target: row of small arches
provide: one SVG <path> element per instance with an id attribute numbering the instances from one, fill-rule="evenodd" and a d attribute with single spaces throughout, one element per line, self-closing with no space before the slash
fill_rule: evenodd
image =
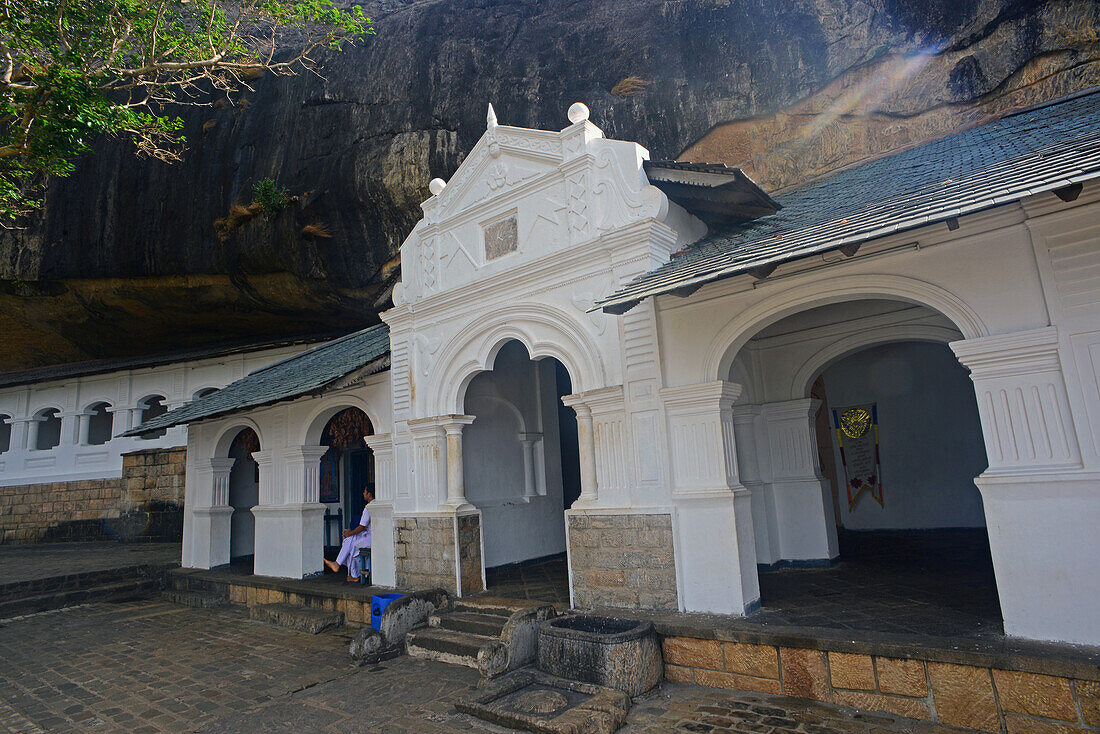
<path id="1" fill-rule="evenodd" d="M 114 415 L 111 409 L 112 405 L 104 400 L 88 405 L 85 409 L 88 421 L 85 445 L 103 445 L 112 439 L 114 431 Z M 33 416 L 38 422 L 38 428 L 32 448 L 36 450 L 47 450 L 57 447 L 61 442 L 61 424 L 60 409 L 49 407 L 38 411 Z M 138 402 L 141 424 L 167 412 L 166 398 L 161 395 L 151 395 Z M 8 421 L 12 416 L 0 412 L 0 454 L 10 449 L 11 436 L 11 426 Z M 211 387 L 200 390 L 193 395 L 194 400 L 215 392 L 218 388 Z M 162 430 L 142 437 L 149 439 L 162 437 L 166 431 Z"/>

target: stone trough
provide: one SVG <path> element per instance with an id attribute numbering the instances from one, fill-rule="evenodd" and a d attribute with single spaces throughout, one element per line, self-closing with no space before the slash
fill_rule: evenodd
<path id="1" fill-rule="evenodd" d="M 633 698 L 655 687 L 662 679 L 663 665 L 657 634 L 652 622 L 590 615 L 572 615 L 549 620 L 540 626 L 537 665 L 540 670 L 564 678 L 571 678 L 623 691 Z"/>
<path id="2" fill-rule="evenodd" d="M 525 669 L 511 673 L 487 685 L 474 697 L 456 704 L 458 710 L 492 723 L 548 734 L 611 734 L 624 723 L 632 698 L 651 690 L 662 678 L 663 664 L 656 632 L 651 622 L 589 615 L 575 615 L 550 619 L 540 624 L 538 636 L 537 670 Z"/>

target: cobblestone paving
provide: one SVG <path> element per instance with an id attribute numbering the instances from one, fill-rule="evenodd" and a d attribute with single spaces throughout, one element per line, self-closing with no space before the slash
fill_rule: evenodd
<path id="1" fill-rule="evenodd" d="M 179 543 L 140 543 L 128 544 L 105 542 L 101 543 L 66 543 L 13 546 L 0 546 L 0 586 L 39 579 L 142 565 L 158 565 L 180 563 L 181 547 Z"/>
<path id="2" fill-rule="evenodd" d="M 284 732 L 295 734 L 314 732 L 389 734 L 503 730 L 454 712 L 453 701 L 472 692 L 480 677 L 471 669 L 402 657 L 370 668 L 349 668 L 346 652 L 349 630 L 312 636 L 249 620 L 243 609 L 201 610 L 154 601 L 117 604 L 94 604 L 4 621 L 0 627 L 0 732 L 26 734 L 48 732 Z M 657 732 L 744 732 L 748 734 L 930 734 L 940 728 L 925 723 L 782 698 L 667 683 L 660 690 L 637 701 L 622 732 L 630 734 Z"/>

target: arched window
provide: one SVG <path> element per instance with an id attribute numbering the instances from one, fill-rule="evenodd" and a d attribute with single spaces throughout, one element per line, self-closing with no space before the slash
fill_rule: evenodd
<path id="1" fill-rule="evenodd" d="M 113 413 L 109 410 L 110 406 L 105 401 L 89 406 L 87 410 L 90 414 L 88 418 L 87 441 L 88 445 L 102 445 L 108 442 L 113 437 Z"/>
<path id="2" fill-rule="evenodd" d="M 213 387 L 210 387 L 201 389 L 194 394 L 192 399 L 195 400 L 202 398 L 217 392 L 219 388 Z"/>
<path id="3" fill-rule="evenodd" d="M 0 414 L 0 454 L 10 450 L 11 426 L 7 421 L 11 416 L 4 414 Z"/>
<path id="4" fill-rule="evenodd" d="M 58 409 L 49 408 L 38 412 L 35 417 L 38 421 L 36 439 L 34 448 L 38 450 L 46 450 L 54 448 L 60 444 L 61 432 L 61 420 Z"/>
<path id="5" fill-rule="evenodd" d="M 141 412 L 141 425 L 145 424 L 150 420 L 167 412 L 167 408 L 164 397 L 159 395 L 155 395 L 145 398 L 139 405 Z M 143 439 L 152 439 L 163 437 L 166 433 L 166 429 L 159 430 L 142 436 Z"/>

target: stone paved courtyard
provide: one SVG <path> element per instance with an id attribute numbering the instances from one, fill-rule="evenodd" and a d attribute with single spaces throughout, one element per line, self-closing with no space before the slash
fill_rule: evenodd
<path id="1" fill-rule="evenodd" d="M 36 580 L 54 578 L 75 573 L 86 573 L 142 565 L 174 565 L 179 563 L 181 552 L 180 543 L 144 543 L 89 542 L 30 545 L 14 545 L 0 547 L 0 586 Z"/>
<path id="2" fill-rule="evenodd" d="M 469 693 L 479 680 L 475 670 L 401 657 L 370 668 L 350 668 L 346 652 L 350 630 L 311 636 L 252 621 L 242 609 L 201 610 L 152 600 L 117 604 L 95 604 L 0 621 L 0 732 L 27 734 L 47 732 L 325 732 L 398 734 L 409 732 L 503 731 L 454 712 L 453 700 Z M 708 732 L 741 731 L 753 734 L 931 732 L 939 728 L 925 723 L 793 700 L 668 683 L 636 703 L 622 732 Z"/>

